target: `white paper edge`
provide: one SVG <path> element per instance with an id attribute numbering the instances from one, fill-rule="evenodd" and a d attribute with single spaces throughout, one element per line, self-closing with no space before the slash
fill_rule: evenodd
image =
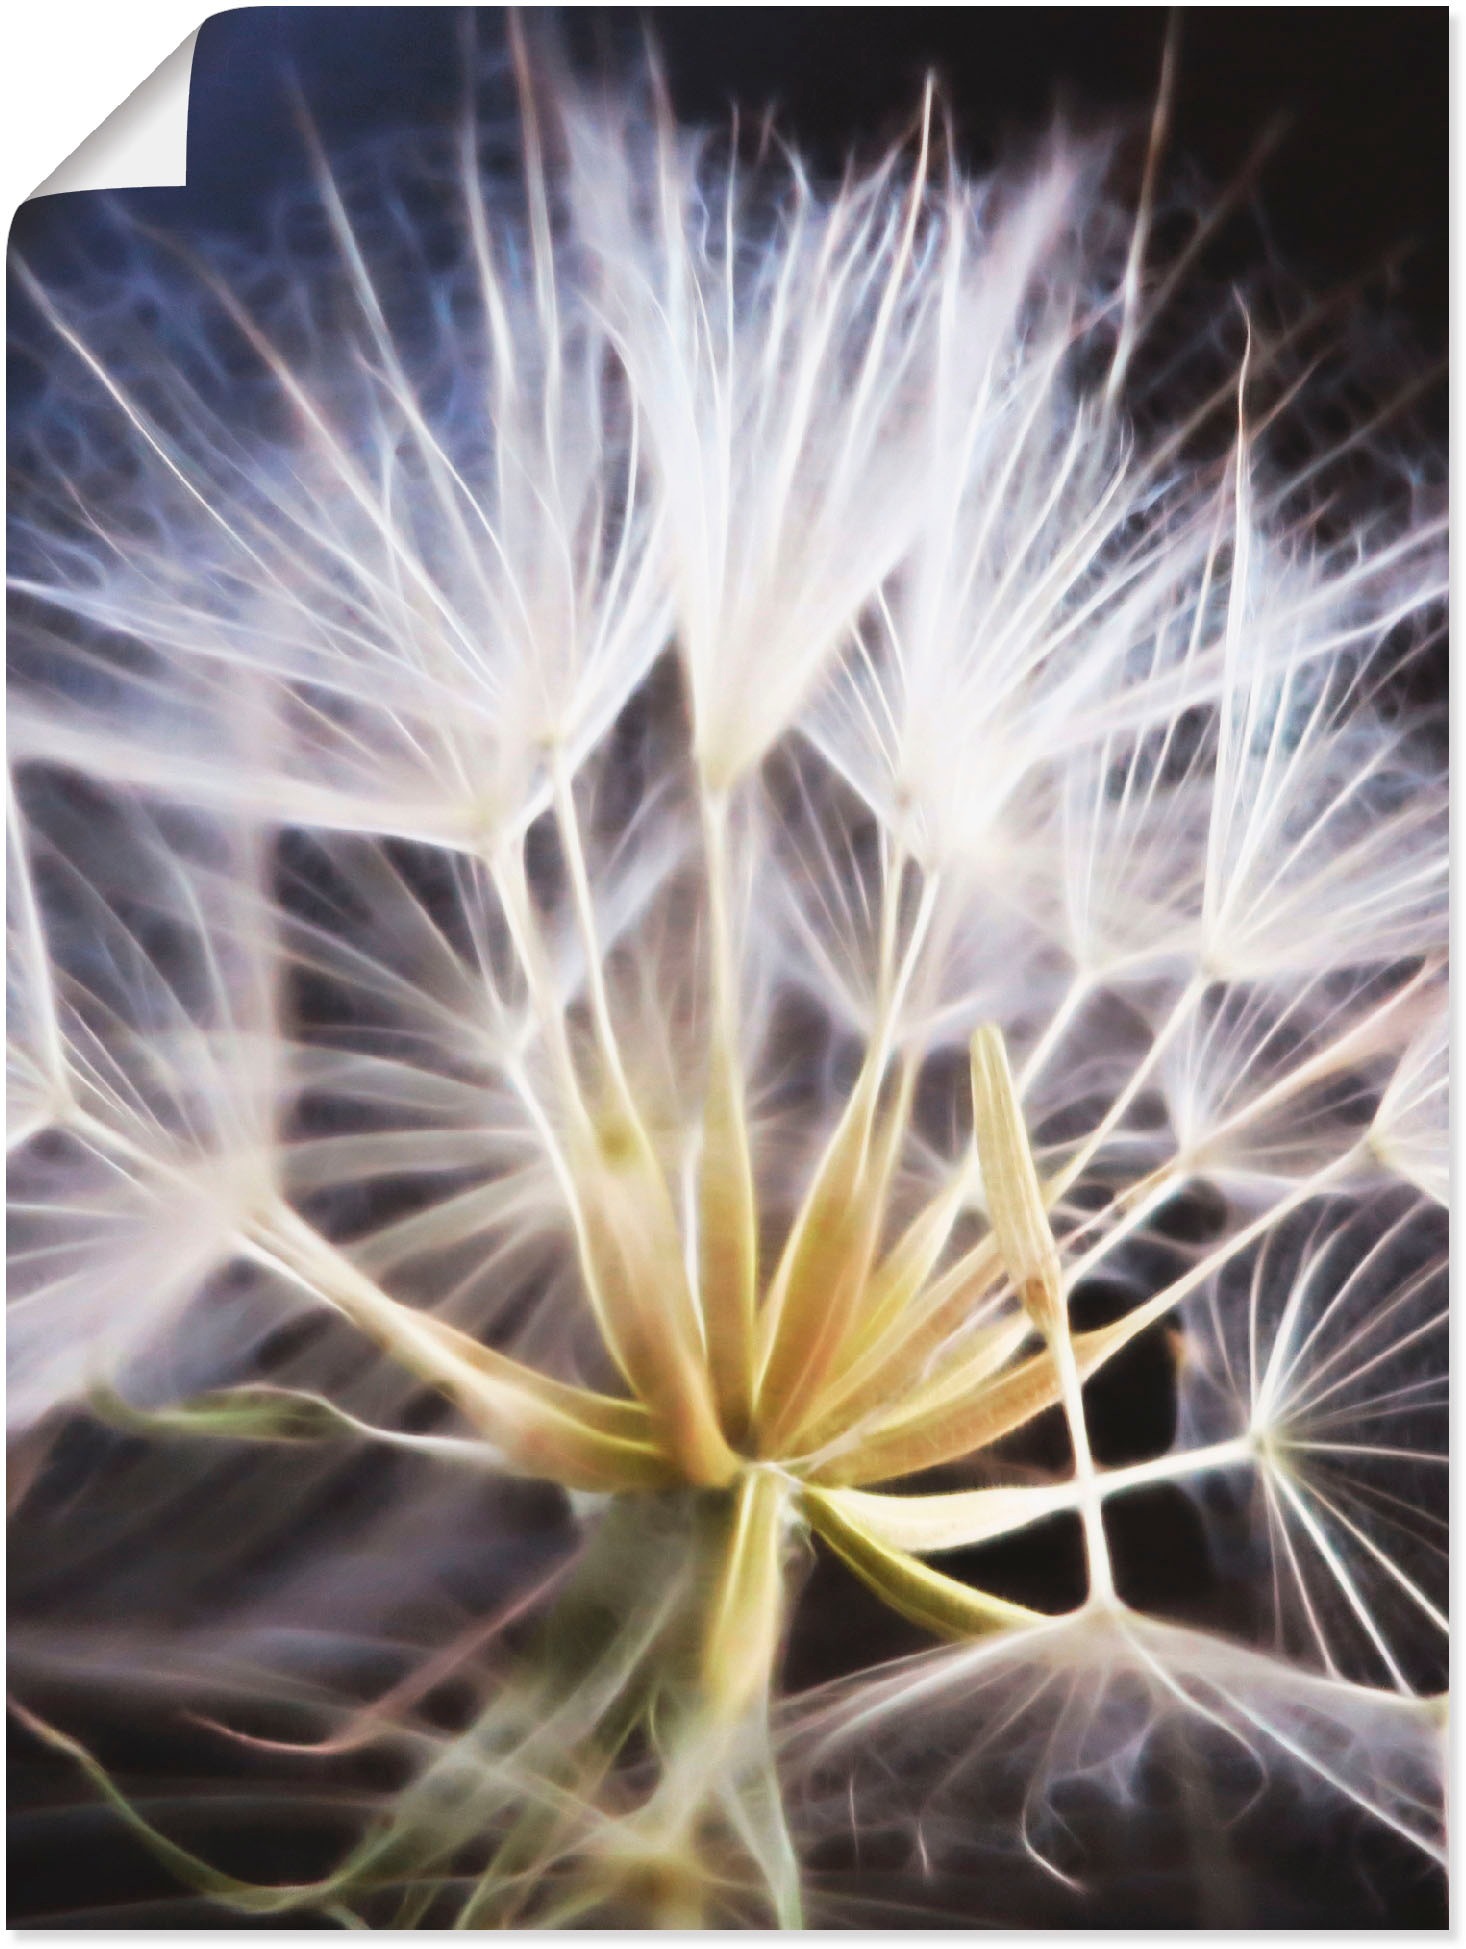
<path id="1" fill-rule="evenodd" d="M 196 28 L 32 193 L 32 197 L 77 191 L 183 186 L 186 180 L 188 107 L 193 55 L 198 32 Z"/>

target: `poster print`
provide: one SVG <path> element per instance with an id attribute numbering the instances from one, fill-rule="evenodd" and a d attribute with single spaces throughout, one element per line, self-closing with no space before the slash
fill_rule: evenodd
<path id="1" fill-rule="evenodd" d="M 1275 81 L 1226 100 L 1242 147 L 1207 164 L 1234 29 L 1143 14 L 652 13 L 648 39 L 615 14 L 250 8 L 205 22 L 192 54 L 187 188 L 54 192 L 23 208 L 11 233 L 9 1036 L 14 1922 L 43 1927 L 710 1928 L 1438 1925 L 1444 1919 L 1446 931 L 1439 228 L 1442 64 L 1423 16 L 1281 15 L 1247 29 Z M 1248 155 L 1305 65 L 1335 90 L 1282 189 Z M 1350 121 L 1361 84 L 1412 132 L 1395 146 Z"/>

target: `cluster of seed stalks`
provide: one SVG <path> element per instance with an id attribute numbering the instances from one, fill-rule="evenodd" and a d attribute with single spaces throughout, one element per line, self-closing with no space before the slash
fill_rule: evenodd
<path id="1" fill-rule="evenodd" d="M 66 405 L 22 427 L 12 752 L 13 1427 L 39 1446 L 79 1407 L 164 1448 L 208 1450 L 244 1497 L 256 1457 L 385 1448 L 452 1481 L 527 1478 L 562 1489 L 586 1540 L 554 1596 L 515 1586 L 486 1664 L 438 1652 L 366 1709 L 292 1673 L 279 1694 L 402 1757 L 407 1783 L 324 1878 L 259 1888 L 171 1841 L 82 1744 L 24 1704 L 25 1724 L 75 1761 L 183 1882 L 243 1914 L 311 1909 L 346 1924 L 800 1923 L 807 1847 L 850 1750 L 942 1776 L 876 1816 L 920 1857 L 1010 1845 L 1072 1888 L 1050 1786 L 1084 1778 L 1127 1804 L 1153 1728 L 1177 1717 L 1266 1778 L 1295 1775 L 1439 1858 L 1443 1349 L 1444 791 L 1429 732 L 1389 701 L 1386 678 L 1439 614 L 1443 523 L 1424 511 L 1339 533 L 1309 508 L 1313 468 L 1268 481 L 1254 395 L 1288 406 L 1294 345 L 1259 334 L 1179 427 L 1137 434 L 1124 417 L 1131 369 L 1177 283 L 1145 272 L 1154 155 L 1133 230 L 1110 208 L 1103 148 L 1057 138 L 1024 177 L 941 181 L 929 99 L 914 153 L 834 191 L 700 148 L 671 124 L 535 82 L 520 50 L 525 190 L 492 182 L 472 117 L 427 174 L 448 244 L 379 181 L 318 171 L 332 259 L 282 281 L 193 264 L 173 365 L 20 271 Z M 1251 1527 L 1245 1576 L 1268 1593 L 1270 1654 L 1137 1614 L 1113 1562 L 1109 1501 L 1164 1483 Z M 944 1648 L 793 1700 L 778 1678 L 798 1588 L 818 1550 Z M 1161 1321 L 1181 1348 L 1179 1442 L 1169 1453 L 1106 1468 L 1092 1454 L 1085 1386 Z M 1053 1618 L 930 1562 L 1064 1517 L 1082 1539 L 1087 1595 Z M 1022 1784 L 1012 1837 L 940 1795 L 1009 1731 Z M 446 1669 L 478 1670 L 483 1694 L 453 1728 L 417 1709 Z M 1162 1251 L 1165 1214 L 1202 1186 L 1223 1211 L 1202 1242 Z M 1019 1468 L 1010 1442 L 1047 1415 L 1067 1428 L 1069 1468 Z M 1132 1301 L 1108 1326 L 1073 1327 L 1072 1294 L 1100 1274 Z M 376 1550 L 415 1590 L 435 1572 L 385 1514 Z M 324 1337 L 269 1354 L 269 1332 L 302 1316 Z M 107 482 L 118 428 L 137 484 Z M 454 1420 L 427 1432 L 411 1418 L 429 1396 Z M 372 1186 L 414 1191 L 384 1216 Z"/>

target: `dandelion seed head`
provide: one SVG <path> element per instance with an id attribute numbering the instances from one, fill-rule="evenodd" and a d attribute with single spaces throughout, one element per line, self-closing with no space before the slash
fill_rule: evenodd
<path id="1" fill-rule="evenodd" d="M 1117 192 L 1123 143 L 1065 132 L 973 182 L 929 90 L 908 142 L 830 185 L 777 145 L 679 129 L 658 79 L 594 94 L 512 31 L 519 129 L 511 145 L 495 68 L 488 119 L 340 159 L 307 130 L 314 185 L 247 249 L 120 228 L 114 265 L 52 289 L 20 267 L 44 380 L 16 435 L 9 871 L 13 1425 L 45 1460 L 56 1430 L 111 1421 L 142 1448 L 94 1506 L 214 1568 L 173 1572 L 178 1692 L 301 1712 L 322 1754 L 380 1743 L 401 1774 L 360 1850 L 318 1885 L 268 1893 L 204 1880 L 225 1901 L 378 1919 L 387 1881 L 419 1922 L 797 1926 L 829 1836 L 900 1845 L 931 1890 L 999 1863 L 1052 1914 L 1100 1887 L 1136 1832 L 1265 1835 L 1276 1808 L 1376 1826 L 1436 1861 L 1444 1658 L 1445 787 L 1439 724 L 1400 681 L 1441 629 L 1445 534 L 1424 461 L 1359 514 L 1335 479 L 1371 428 L 1310 445 L 1312 315 L 1282 327 L 1245 293 L 1193 334 L 1151 241 L 1154 155 L 1137 217 Z M 804 1577 L 836 1576 L 941 1648 L 788 1697 Z M 114 1669 L 154 1688 L 158 1616 L 79 1518 L 68 1574 L 87 1591 L 52 1655 L 96 1678 L 109 1601 L 119 1610 Z M 1175 1437 L 1114 1460 L 1103 1389 L 1164 1330 L 1174 1351 Z M 1150 1601 L 1156 1493 L 1198 1514 L 1197 1586 L 1174 1616 Z M 1048 1603 L 1010 1576 L 1014 1543 L 1046 1565 Z"/>

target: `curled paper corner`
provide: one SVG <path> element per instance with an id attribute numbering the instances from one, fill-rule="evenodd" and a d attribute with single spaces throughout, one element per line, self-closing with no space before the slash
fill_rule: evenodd
<path id="1" fill-rule="evenodd" d="M 197 28 L 85 138 L 31 194 L 30 200 L 64 192 L 182 186 L 186 183 L 188 105 L 194 50 L 198 35 Z"/>

